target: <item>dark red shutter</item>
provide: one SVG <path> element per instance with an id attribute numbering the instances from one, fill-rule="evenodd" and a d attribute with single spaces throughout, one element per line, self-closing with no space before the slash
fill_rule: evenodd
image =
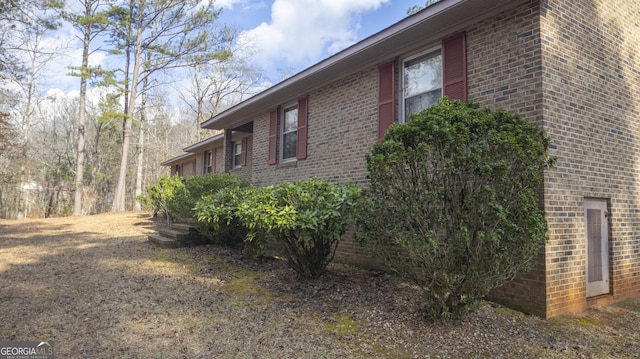
<path id="1" fill-rule="evenodd" d="M 463 101 L 467 101 L 467 88 L 466 33 L 462 32 L 442 40 L 443 72 L 443 95 L 447 96 L 451 99 L 458 99 Z"/>
<path id="2" fill-rule="evenodd" d="M 307 144 L 308 110 L 308 97 L 298 99 L 298 118 L 297 131 L 296 154 L 296 159 L 301 160 L 306 159 L 307 155 Z"/>
<path id="3" fill-rule="evenodd" d="M 277 109 L 270 112 L 269 127 L 269 132 L 268 155 L 268 164 L 277 164 L 277 135 L 278 131 L 277 126 Z"/>
<path id="4" fill-rule="evenodd" d="M 248 141 L 247 137 L 244 138 L 242 138 L 241 143 L 240 166 L 246 166 L 247 158 Z"/>
<path id="5" fill-rule="evenodd" d="M 395 120 L 395 62 L 392 61 L 379 66 L 378 93 L 378 140 L 380 141 L 384 138 L 384 134 L 388 128 Z"/>

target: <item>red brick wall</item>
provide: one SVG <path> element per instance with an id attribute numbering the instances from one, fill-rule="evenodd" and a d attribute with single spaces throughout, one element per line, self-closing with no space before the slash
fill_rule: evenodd
<path id="1" fill-rule="evenodd" d="M 543 85 L 544 96 L 543 113 L 546 129 L 553 142 L 553 153 L 558 159 L 557 166 L 546 172 L 545 185 L 546 210 L 550 226 L 546 263 L 549 276 L 547 284 L 548 317 L 567 311 L 581 311 L 594 301 L 586 299 L 584 220 L 583 215 L 585 198 L 607 199 L 613 217 L 609 221 L 610 230 L 609 249 L 611 295 L 599 298 L 600 303 L 618 300 L 638 294 L 640 271 L 640 219 L 637 214 L 640 199 L 639 176 L 640 130 L 638 126 L 640 115 L 640 2 L 589 0 L 571 1 L 550 0 L 542 2 L 540 22 L 542 31 L 542 65 L 545 69 Z"/>
<path id="2" fill-rule="evenodd" d="M 538 18 L 539 6 L 536 0 L 519 7 L 495 16 L 487 20 L 469 27 L 467 31 L 468 53 L 468 82 L 470 98 L 484 106 L 495 109 L 503 108 L 511 112 L 520 114 L 525 119 L 535 124 L 543 125 L 542 72 L 540 37 L 540 28 Z M 544 251 L 539 255 L 531 272 L 521 274 L 510 282 L 492 292 L 490 298 L 526 312 L 546 316 L 545 277 Z"/>
<path id="3" fill-rule="evenodd" d="M 640 55 L 640 1 L 579 0 L 571 2 L 556 0 L 533 1 L 477 24 L 467 26 L 468 91 L 470 99 L 492 108 L 502 108 L 519 113 L 527 120 L 544 127 L 552 140 L 552 153 L 558 160 L 556 167 L 544 172 L 543 199 L 549 226 L 549 243 L 539 256 L 534 269 L 493 292 L 493 297 L 514 307 L 546 317 L 551 317 L 567 311 L 581 311 L 597 299 L 586 299 L 585 259 L 583 207 L 585 198 L 608 199 L 613 217 L 610 224 L 611 295 L 600 298 L 600 303 L 637 295 L 640 284 L 640 222 L 638 216 L 640 161 L 637 157 L 640 152 Z M 261 185 L 316 177 L 329 180 L 366 182 L 365 155 L 376 141 L 377 97 L 377 68 L 371 67 L 307 94 L 309 98 L 308 159 L 285 165 L 267 165 L 268 111 L 254 120 L 251 182 Z M 368 260 L 354 244 L 347 240 L 340 245 L 339 259 L 365 265 Z M 389 54 L 389 59 L 405 56 L 410 54 Z M 424 46 L 432 46 L 438 43 L 434 40 Z M 296 100 L 283 98 L 283 103 Z"/>

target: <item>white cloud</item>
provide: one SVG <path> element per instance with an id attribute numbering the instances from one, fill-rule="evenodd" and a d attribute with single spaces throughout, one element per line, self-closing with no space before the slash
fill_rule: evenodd
<path id="1" fill-rule="evenodd" d="M 276 69 L 293 68 L 298 70 L 308 66 L 353 44 L 358 40 L 359 23 L 361 14 L 369 11 L 373 11 L 389 0 L 352 0 L 348 1 L 334 0 L 275 0 L 271 9 L 271 20 L 241 34 L 240 41 L 251 44 L 258 49 L 254 59 L 260 66 L 266 69 Z"/>
<path id="2" fill-rule="evenodd" d="M 262 1 L 240 0 L 215 0 L 215 6 L 220 8 L 227 9 L 233 9 L 236 5 L 240 6 L 243 10 L 260 9 L 265 8 L 266 4 Z"/>
<path id="3" fill-rule="evenodd" d="M 219 0 L 215 1 L 215 6 L 218 7 L 226 8 L 230 9 L 234 7 L 232 6 L 235 4 L 242 3 L 245 1 L 243 0 Z"/>
<path id="4" fill-rule="evenodd" d="M 46 38 L 44 44 L 46 48 L 52 51 L 58 52 L 58 54 L 46 64 L 46 77 L 39 80 L 47 89 L 55 88 L 64 91 L 75 91 L 79 89 L 80 82 L 79 77 L 69 76 L 72 71 L 71 67 L 80 67 L 82 56 L 82 43 L 80 40 L 81 34 L 75 29 L 67 24 L 54 34 L 54 36 Z M 106 58 L 106 53 L 101 51 L 94 51 L 89 58 L 89 66 L 98 66 L 103 65 Z"/>

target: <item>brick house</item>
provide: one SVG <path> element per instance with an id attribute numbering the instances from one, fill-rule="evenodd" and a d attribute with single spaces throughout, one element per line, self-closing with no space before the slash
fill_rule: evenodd
<path id="1" fill-rule="evenodd" d="M 250 128 L 244 132 L 232 131 L 230 136 L 225 137 L 222 133 L 211 137 L 189 146 L 182 150 L 186 153 L 167 160 L 161 163 L 162 166 L 169 167 L 171 176 L 177 174 L 185 178 L 208 173 L 225 173 L 233 172 L 233 174 L 249 181 L 251 180 L 251 165 L 252 161 L 249 137 L 251 134 Z M 229 150 L 225 152 L 226 145 Z M 230 154 L 228 158 L 224 154 Z"/>
<path id="2" fill-rule="evenodd" d="M 591 305 L 608 303 L 637 295 L 640 288 L 640 39 L 640 1 L 575 0 L 442 0 L 202 123 L 203 128 L 225 130 L 224 134 L 184 149 L 190 153 L 164 163 L 187 170 L 188 161 L 197 174 L 205 169 L 205 147 L 214 154 L 215 171 L 235 173 L 259 186 L 314 177 L 336 181 L 366 182 L 365 155 L 393 121 L 403 122 L 408 114 L 435 103 L 443 94 L 453 98 L 471 99 L 489 108 L 505 108 L 544 128 L 552 140 L 551 154 L 558 159 L 556 167 L 544 171 L 542 201 L 549 225 L 549 241 L 539 256 L 535 268 L 493 292 L 493 298 L 515 308 L 548 318 L 567 312 L 579 312 Z M 348 239 L 340 247 L 339 259 L 362 264 L 368 261 Z"/>

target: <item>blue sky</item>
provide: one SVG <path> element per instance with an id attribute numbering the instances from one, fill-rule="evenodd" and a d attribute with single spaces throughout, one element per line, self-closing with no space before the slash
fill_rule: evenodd
<path id="1" fill-rule="evenodd" d="M 391 25 L 404 18 L 409 7 L 424 3 L 418 0 L 218 0 L 217 4 L 223 7 L 221 22 L 242 28 L 241 41 L 249 41 L 256 52 L 252 59 L 255 65 L 263 69 L 270 80 L 276 82 L 285 74 L 289 75 L 298 72 Z"/>
<path id="2" fill-rule="evenodd" d="M 240 29 L 240 40 L 252 48 L 254 53 L 250 58 L 253 65 L 262 70 L 266 81 L 263 85 L 277 83 L 286 76 L 290 76 L 397 22 L 407 16 L 407 9 L 414 5 L 424 5 L 425 0 L 216 0 L 216 4 L 223 9 L 220 22 Z M 52 45 L 67 44 L 64 55 L 49 64 L 46 78 L 50 88 L 57 94 L 69 96 L 77 95 L 79 79 L 75 77 L 67 76 L 69 66 L 80 66 L 81 46 L 80 37 L 76 30 L 66 25 L 51 38 L 47 39 Z M 90 58 L 90 65 L 95 66 L 102 65 L 108 67 L 108 56 L 103 52 L 94 52 Z"/>

